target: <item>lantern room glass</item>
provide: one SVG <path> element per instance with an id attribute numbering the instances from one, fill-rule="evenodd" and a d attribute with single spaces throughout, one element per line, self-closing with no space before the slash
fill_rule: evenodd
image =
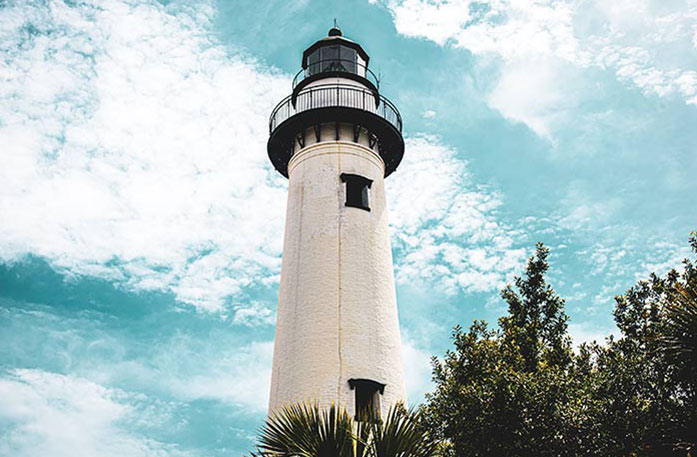
<path id="1" fill-rule="evenodd" d="M 358 58 L 356 50 L 350 47 L 336 44 L 323 46 L 312 53 L 308 56 L 308 65 L 306 69 L 306 76 L 311 76 L 319 73 L 328 72 L 347 72 L 365 77 L 367 72 L 363 65 L 358 65 Z"/>

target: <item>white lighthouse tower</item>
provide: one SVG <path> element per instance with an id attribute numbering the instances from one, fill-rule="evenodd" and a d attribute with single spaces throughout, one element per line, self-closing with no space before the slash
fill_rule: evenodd
<path id="1" fill-rule="evenodd" d="M 303 52 L 302 69 L 293 82 L 293 93 L 278 104 L 271 115 L 268 154 L 275 168 L 289 179 L 289 188 L 269 409 L 272 413 L 287 404 L 303 402 L 338 403 L 357 416 L 365 410 L 383 415 L 395 403 L 406 399 L 384 183 L 384 178 L 396 170 L 404 151 L 401 117 L 396 107 L 379 93 L 378 81 L 368 67 L 369 57 L 360 45 L 343 37 L 336 25 L 326 36 Z"/>

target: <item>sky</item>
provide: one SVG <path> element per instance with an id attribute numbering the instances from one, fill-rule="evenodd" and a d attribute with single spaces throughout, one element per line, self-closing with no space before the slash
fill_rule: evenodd
<path id="1" fill-rule="evenodd" d="M 602 339 L 613 333 L 612 298 L 652 272 L 664 273 L 689 254 L 687 237 L 697 226 L 697 0 L 298 0 L 0 0 L 0 456 L 228 456 L 248 451 L 267 410 L 287 184 L 267 160 L 268 114 L 289 91 L 304 49 L 325 34 L 336 17 L 346 36 L 361 43 L 371 57 L 370 66 L 381 78 L 381 90 L 403 113 L 406 150 L 402 165 L 386 180 L 401 328 L 410 404 L 418 404 L 431 387 L 429 359 L 449 349 L 451 328 L 480 319 L 493 323 L 507 310 L 497 292 L 519 273 L 539 240 L 551 249 L 549 282 L 566 301 L 574 343 Z"/>

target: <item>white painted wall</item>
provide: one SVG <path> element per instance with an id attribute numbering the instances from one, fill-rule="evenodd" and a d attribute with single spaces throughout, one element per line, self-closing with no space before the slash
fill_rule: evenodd
<path id="1" fill-rule="evenodd" d="M 350 413 L 354 413 L 354 393 L 348 386 L 349 378 L 366 378 L 387 384 L 381 399 L 381 409 L 383 413 L 398 400 L 406 402 L 406 398 L 384 185 L 384 165 L 380 157 L 366 146 L 348 141 L 322 141 L 305 147 L 294 155 L 289 164 L 289 191 L 269 411 L 273 412 L 285 404 L 303 401 L 318 401 L 327 406 L 333 401 L 346 405 Z M 345 184 L 340 181 L 340 173 L 359 174 L 373 180 L 369 193 L 371 212 L 345 206 Z"/>

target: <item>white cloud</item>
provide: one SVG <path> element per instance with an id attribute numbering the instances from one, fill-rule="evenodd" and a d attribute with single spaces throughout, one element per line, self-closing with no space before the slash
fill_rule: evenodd
<path id="1" fill-rule="evenodd" d="M 502 202 L 493 190 L 473 184 L 466 162 L 457 158 L 454 150 L 443 145 L 437 137 L 421 135 L 407 139 L 405 158 L 397 172 L 386 181 L 393 235 L 393 244 L 400 254 L 400 260 L 396 266 L 396 277 L 398 282 L 435 281 L 447 292 L 454 293 L 459 290 L 472 291 L 488 291 L 500 288 L 506 280 L 525 260 L 525 249 L 513 247 L 515 232 L 498 221 L 496 211 Z"/>
<path id="2" fill-rule="evenodd" d="M 636 0 L 578 2 L 573 0 L 384 0 L 391 12 L 398 32 L 408 36 L 423 37 L 442 45 L 448 44 L 468 50 L 488 63 L 491 56 L 499 63 L 500 79 L 494 83 L 488 102 L 508 119 L 524 123 L 541 136 L 552 140 L 551 131 L 568 103 L 575 103 L 574 75 L 568 70 L 573 67 L 578 75 L 583 69 L 600 68 L 612 72 L 618 80 L 636 87 L 647 95 L 681 97 L 686 103 L 697 104 L 697 65 L 694 58 L 697 15 L 697 2 L 689 1 L 679 5 L 658 0 Z M 584 89 L 593 92 L 597 89 L 587 84 Z"/>
<path id="3" fill-rule="evenodd" d="M 289 88 L 288 78 L 273 74 L 252 61 L 230 54 L 208 33 L 214 10 L 205 1 L 193 8 L 162 5 L 154 1 L 97 0 L 70 4 L 55 0 L 47 6 L 40 2 L 18 2 L 0 9 L 0 133 L 3 163 L 0 174 L 0 260 L 13 263 L 29 253 L 47 258 L 54 267 L 70 274 L 104 277 L 140 289 L 173 290 L 179 300 L 205 310 L 222 310 L 230 296 L 256 281 L 278 276 L 286 183 L 271 172 L 265 152 L 268 113 Z"/>
<path id="4" fill-rule="evenodd" d="M 267 411 L 270 386 L 273 350 L 273 342 L 253 342 L 246 346 L 236 347 L 221 351 L 212 351 L 213 357 L 205 357 L 198 359 L 193 355 L 185 361 L 178 361 L 184 351 L 192 351 L 197 345 L 183 340 L 180 347 L 170 346 L 167 354 L 162 353 L 154 361 L 164 373 L 163 367 L 172 367 L 179 375 L 169 381 L 166 387 L 176 396 L 185 400 L 200 399 L 214 399 L 233 405 L 240 405 L 252 411 L 259 412 Z"/>
<path id="5" fill-rule="evenodd" d="M 258 302 L 254 302 L 248 305 L 241 305 L 235 306 L 235 310 L 233 318 L 233 323 L 252 327 L 266 326 L 275 324 L 275 312 L 263 304 Z"/>
<path id="6" fill-rule="evenodd" d="M 420 403 L 423 399 L 425 393 L 429 392 L 432 388 L 431 376 L 432 372 L 430 360 L 430 355 L 426 352 L 415 347 L 413 341 L 405 338 L 402 345 L 403 351 L 403 361 L 405 373 L 405 378 L 408 391 L 408 396 L 410 404 Z"/>
<path id="7" fill-rule="evenodd" d="M 151 409 L 147 411 L 138 408 L 141 398 L 116 389 L 109 389 L 82 378 L 57 374 L 39 370 L 16 370 L 0 379 L 0 419 L 11 424 L 0 433 L 0 455 L 27 456 L 49 455 L 53 457 L 101 457 L 126 455 L 136 457 L 185 455 L 174 447 L 163 444 L 144 436 L 134 434 L 126 429 L 128 425 L 136 423 L 147 413 L 150 425 L 159 420 L 166 420 L 166 417 L 156 417 L 160 413 Z"/>
<path id="8" fill-rule="evenodd" d="M 629 287 L 634 284 L 625 281 L 635 281 L 648 279 L 651 272 L 661 276 L 673 268 L 680 270 L 683 259 L 692 257 L 690 247 L 685 243 L 666 241 L 661 237 L 640 238 L 629 229 L 621 226 L 610 226 L 602 234 L 603 236 L 590 246 L 577 252 L 578 256 L 591 268 L 590 273 L 595 276 L 602 276 L 613 288 L 603 291 L 599 296 L 611 297 L 612 295 L 625 292 L 617 281 L 623 278 L 625 287 Z"/>
<path id="9" fill-rule="evenodd" d="M 0 321 L 13 343 L 12 348 L 5 352 L 20 366 L 50 366 L 51 370 L 70 374 L 103 386 L 117 386 L 132 392 L 146 392 L 154 398 L 166 398 L 182 404 L 189 404 L 196 400 L 208 400 L 221 403 L 230 411 L 253 413 L 265 411 L 267 407 L 272 365 L 273 341 L 254 339 L 250 332 L 240 330 L 235 323 L 214 316 L 198 319 L 192 326 L 186 324 L 187 318 L 181 319 L 163 314 L 154 319 L 158 325 L 146 325 L 142 333 L 131 328 L 127 322 L 109 317 L 103 322 L 95 313 L 80 313 L 71 317 L 42 306 L 16 307 L 0 300 Z"/>
<path id="10" fill-rule="evenodd" d="M 562 66 L 558 59 L 548 58 L 536 58 L 528 60 L 524 59 L 507 64 L 487 97 L 488 104 L 499 111 L 509 120 L 524 123 L 539 136 L 553 142 L 554 141 L 553 130 L 554 125 L 563 120 L 563 115 L 576 104 L 575 95 L 558 84 Z"/>
<path id="11" fill-rule="evenodd" d="M 594 341 L 601 344 L 605 343 L 605 339 L 612 335 L 616 335 L 617 329 L 613 326 L 609 328 L 603 327 L 587 323 L 586 324 L 570 323 L 568 329 L 574 346 L 578 346 L 583 343 L 589 343 Z"/>
<path id="12" fill-rule="evenodd" d="M 581 283 L 573 283 L 571 300 L 575 303 L 575 308 L 588 316 L 601 315 L 609 316 L 614 304 L 613 296 L 624 294 L 626 290 L 635 285 L 637 281 L 649 279 L 651 272 L 663 277 L 671 268 L 682 270 L 681 263 L 683 259 L 693 257 L 688 246 L 677 241 L 666 241 L 664 236 L 640 236 L 632 225 L 607 225 L 602 227 L 592 227 L 590 230 L 581 226 L 579 229 L 584 237 L 592 238 L 592 242 L 575 250 L 572 255 L 584 265 L 586 274 Z M 592 287 L 590 291 L 582 292 L 581 287 Z"/>
<path id="13" fill-rule="evenodd" d="M 572 58 L 578 54 L 576 43 L 570 27 L 573 19 L 573 8 L 566 2 L 546 0 L 491 0 L 482 2 L 469 0 L 450 1 L 444 0 L 429 1 L 423 0 L 391 0 L 386 3 L 393 14 L 398 32 L 411 36 L 425 37 L 442 45 L 450 42 L 455 46 L 465 48 L 476 54 L 495 53 L 507 58 L 519 58 L 524 56 L 561 55 Z"/>
<path id="14" fill-rule="evenodd" d="M 646 280 L 652 272 L 662 277 L 672 269 L 682 272 L 684 264 L 682 263 L 684 259 L 694 259 L 694 254 L 687 244 L 680 244 L 658 240 L 652 240 L 643 246 L 646 253 L 641 262 L 635 274 L 635 280 Z"/>
<path id="15" fill-rule="evenodd" d="M 102 340 L 98 341 L 100 351 L 119 354 L 118 360 L 102 360 L 91 363 L 87 360 L 76 360 L 72 369 L 84 377 L 104 385 L 120 385 L 125 383 L 144 391 L 158 391 L 184 402 L 203 399 L 219 401 L 231 407 L 239 408 L 256 413 L 266 411 L 270 386 L 273 349 L 273 341 L 254 341 L 245 345 L 230 330 L 203 338 L 188 334 L 178 334 L 158 344 L 153 352 L 142 358 L 125 358 L 126 350 L 116 341 Z"/>
<path id="16" fill-rule="evenodd" d="M 505 0 L 492 0 L 484 2 L 465 0 L 457 1 L 391 0 L 386 3 L 393 14 L 398 32 L 409 36 L 424 37 L 442 45 L 448 44 L 465 49 L 483 58 L 483 62 L 488 65 L 488 56 L 494 56 L 500 66 L 499 78 L 495 79 L 487 99 L 488 103 L 505 117 L 516 122 L 523 122 L 543 138 L 552 140 L 551 127 L 559 117 L 560 107 L 572 102 L 569 92 L 561 84 L 559 75 L 564 61 L 584 62 L 588 59 L 579 48 L 573 33 L 573 8 L 564 2 Z"/>
<path id="17" fill-rule="evenodd" d="M 422 117 L 425 119 L 431 119 L 435 118 L 437 114 L 435 111 L 431 110 L 427 110 L 422 113 Z"/>
<path id="18" fill-rule="evenodd" d="M 591 230 L 596 232 L 605 227 L 614 220 L 623 208 L 623 200 L 617 196 L 605 196 L 601 201 L 592 198 L 592 191 L 587 184 L 582 181 L 570 181 L 565 194 L 560 200 L 560 209 L 555 216 L 557 225 L 564 229 L 575 231 L 584 230 Z"/>

